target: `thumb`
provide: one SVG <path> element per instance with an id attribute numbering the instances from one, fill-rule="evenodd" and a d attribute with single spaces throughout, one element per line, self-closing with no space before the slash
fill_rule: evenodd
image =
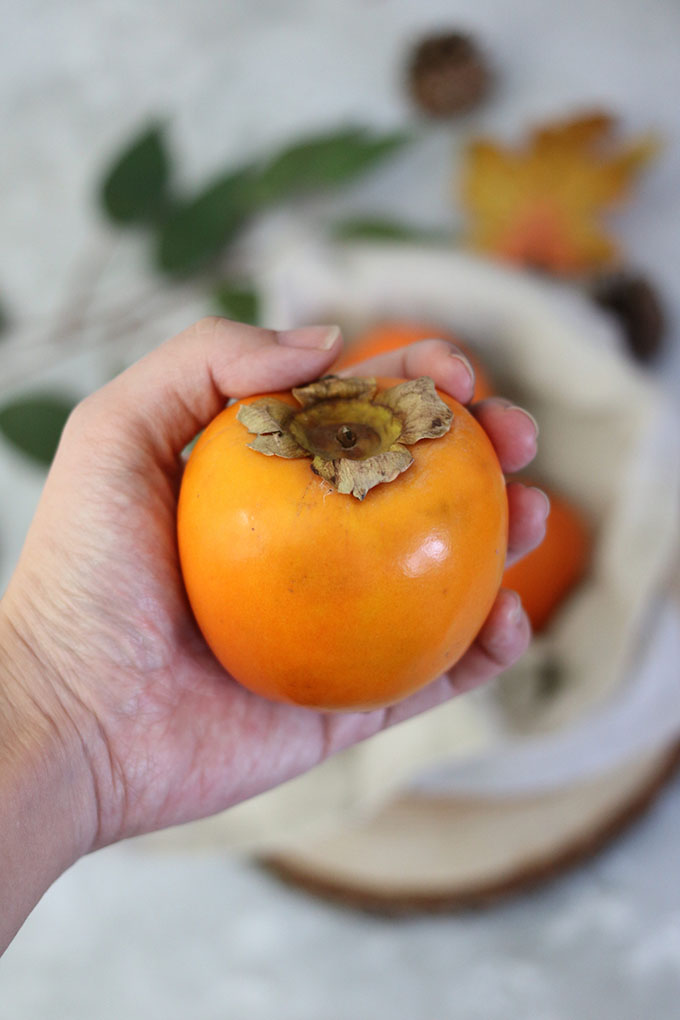
<path id="1" fill-rule="evenodd" d="M 312 380 L 325 372 L 337 357 L 341 346 L 339 326 L 313 326 L 282 332 L 256 328 L 216 317 L 201 320 L 138 361 L 95 395 L 103 402 L 110 401 L 110 409 L 118 423 L 147 439 L 159 456 L 174 458 L 222 409 L 227 398 L 285 389 Z"/>

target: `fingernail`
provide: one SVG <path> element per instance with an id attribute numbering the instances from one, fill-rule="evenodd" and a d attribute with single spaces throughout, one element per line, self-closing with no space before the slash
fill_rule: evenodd
<path id="1" fill-rule="evenodd" d="M 536 436 L 538 439 L 539 433 L 539 426 L 537 421 L 533 415 L 523 407 L 515 407 L 514 409 L 521 411 L 526 417 L 530 420 L 534 427 Z"/>
<path id="2" fill-rule="evenodd" d="M 522 618 L 523 612 L 523 608 L 520 596 L 515 590 L 507 590 L 506 597 L 510 604 L 507 610 L 507 623 L 516 628 Z"/>
<path id="3" fill-rule="evenodd" d="M 490 398 L 496 405 L 506 410 L 518 411 L 530 420 L 534 428 L 536 437 L 538 438 L 539 432 L 539 426 L 537 421 L 533 415 L 527 410 L 525 408 L 515 404 L 511 401 L 505 398 L 498 397 Z"/>
<path id="4" fill-rule="evenodd" d="M 545 515 L 546 520 L 550 512 L 551 506 L 550 499 L 546 492 L 538 487 L 534 486 L 528 486 L 531 490 L 539 494 L 543 499 L 545 503 Z"/>
<path id="5" fill-rule="evenodd" d="M 453 351 L 450 355 L 452 359 L 462 364 L 468 375 L 471 393 L 474 391 L 475 381 L 475 372 L 469 360 L 463 355 Z"/>
<path id="6" fill-rule="evenodd" d="M 324 351 L 330 350 L 340 336 L 340 328 L 336 325 L 323 325 L 319 326 L 312 326 L 277 332 L 277 342 L 284 346 L 306 349 L 314 349 Z"/>

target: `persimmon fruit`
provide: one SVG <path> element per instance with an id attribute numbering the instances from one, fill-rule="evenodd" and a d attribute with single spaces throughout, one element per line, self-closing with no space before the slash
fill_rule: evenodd
<path id="1" fill-rule="evenodd" d="M 491 397 L 494 392 L 490 379 L 478 359 L 463 342 L 450 331 L 434 323 L 402 320 L 382 320 L 367 329 L 354 338 L 343 351 L 334 368 L 338 370 L 354 366 L 367 359 L 396 350 L 409 344 L 432 338 L 443 339 L 456 345 L 469 360 L 475 372 L 475 386 L 473 399 L 477 401 Z"/>
<path id="2" fill-rule="evenodd" d="M 590 562 L 591 550 L 591 539 L 590 530 L 583 514 L 565 495 L 549 487 L 542 485 L 552 504 L 546 523 L 546 533 L 541 545 L 505 570 L 503 585 L 518 592 L 533 628 L 537 632 L 545 630 L 559 607 L 582 579 Z"/>
<path id="3" fill-rule="evenodd" d="M 492 606 L 502 579 L 507 543 L 507 504 L 504 479 L 493 446 L 475 418 L 452 397 L 436 392 L 431 380 L 341 379 L 332 376 L 292 392 L 246 398 L 222 411 L 199 437 L 185 469 L 178 505 L 178 542 L 183 579 L 195 618 L 215 657 L 240 684 L 266 698 L 322 710 L 367 710 L 395 703 L 436 678 L 456 662 L 475 638 Z"/>

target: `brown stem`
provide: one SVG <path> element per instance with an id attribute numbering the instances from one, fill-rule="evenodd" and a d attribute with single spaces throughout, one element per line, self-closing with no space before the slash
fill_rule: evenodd
<path id="1" fill-rule="evenodd" d="M 110 263 L 116 248 L 116 242 L 107 237 L 105 246 L 98 243 L 96 248 L 89 249 L 75 261 L 75 266 L 62 308 L 54 317 L 54 324 L 50 339 L 59 342 L 77 333 L 85 326 L 88 312 L 95 298 L 97 290 L 107 268 Z"/>
<path id="2" fill-rule="evenodd" d="M 356 444 L 357 438 L 351 428 L 347 425 L 342 425 L 337 432 L 337 439 L 341 446 L 346 449 L 352 448 Z"/>

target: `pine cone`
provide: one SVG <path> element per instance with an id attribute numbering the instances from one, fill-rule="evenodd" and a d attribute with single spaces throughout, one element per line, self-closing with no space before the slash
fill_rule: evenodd
<path id="1" fill-rule="evenodd" d="M 426 38 L 419 43 L 412 56 L 409 71 L 409 84 L 413 97 L 422 110 L 434 117 L 448 117 L 468 111 L 478 104 L 487 93 L 491 82 L 491 75 L 481 53 L 472 38 L 461 33 L 448 33 Z"/>
<path id="2" fill-rule="evenodd" d="M 665 330 L 665 317 L 657 291 L 654 287 L 644 276 L 628 272 L 622 272 L 597 279 L 592 289 L 592 296 L 596 303 L 614 315 L 618 320 L 631 351 L 635 358 L 643 362 L 651 361 L 660 350 Z"/>

